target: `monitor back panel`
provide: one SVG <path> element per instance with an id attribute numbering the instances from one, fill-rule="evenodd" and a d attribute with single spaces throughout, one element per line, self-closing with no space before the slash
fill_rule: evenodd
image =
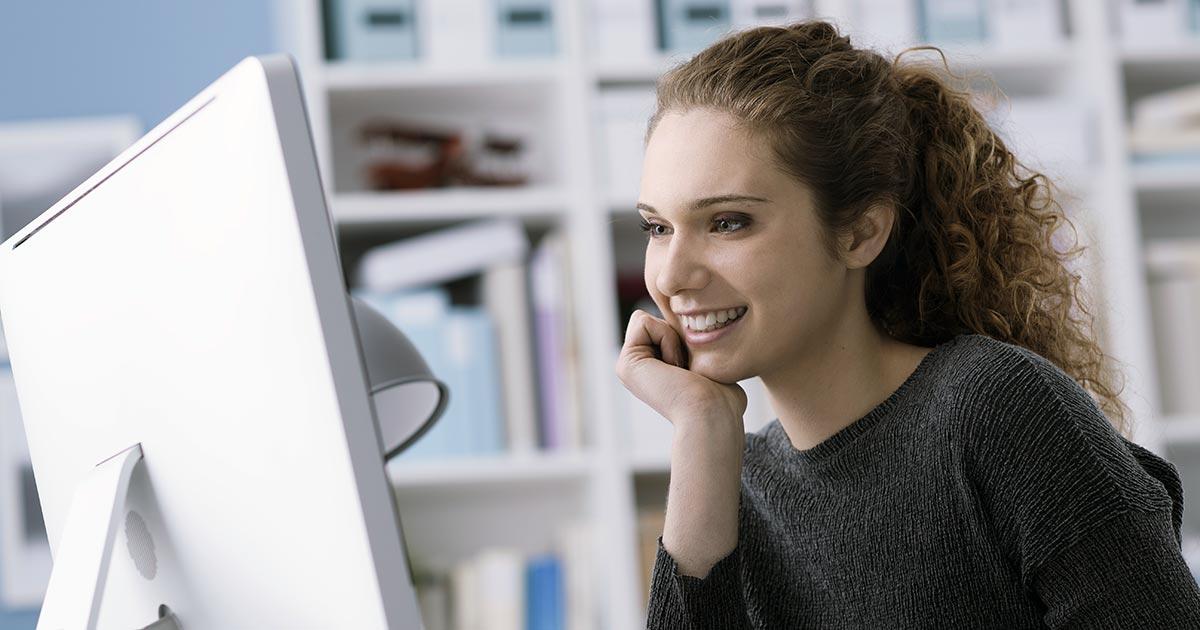
<path id="1" fill-rule="evenodd" d="M 76 486 L 94 465 L 135 443 L 142 443 L 145 463 L 134 480 L 128 513 L 122 514 L 100 627 L 141 627 L 161 602 L 170 605 L 189 628 L 375 628 L 416 626 L 418 616 L 353 327 L 294 71 L 287 58 L 246 59 L 0 248 L 0 306 L 52 549 L 56 546 Z"/>

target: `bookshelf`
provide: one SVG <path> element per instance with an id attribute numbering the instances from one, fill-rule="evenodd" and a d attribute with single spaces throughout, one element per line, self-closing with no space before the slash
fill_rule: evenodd
<path id="1" fill-rule="evenodd" d="M 485 217 L 506 216 L 522 220 L 532 232 L 562 231 L 570 249 L 571 303 L 577 321 L 581 404 L 589 436 L 583 452 L 413 464 L 388 469 L 398 495 L 409 545 L 449 561 L 489 544 L 509 544 L 532 549 L 550 530 L 547 524 L 577 519 L 592 526 L 597 628 L 640 628 L 645 618 L 645 595 L 640 588 L 637 528 L 638 507 L 662 503 L 669 469 L 669 444 L 634 451 L 632 423 L 654 421 L 631 402 L 613 373 L 624 324 L 615 291 L 620 271 L 639 268 L 640 234 L 633 228 L 636 187 L 608 179 L 602 123 L 604 95 L 614 90 L 652 90 L 658 75 L 685 57 L 661 54 L 615 59 L 593 54 L 590 4 L 585 0 L 559 0 L 555 3 L 558 55 L 546 60 L 499 60 L 459 65 L 422 62 L 329 62 L 324 60 L 320 0 L 277 1 L 278 41 L 300 64 L 314 137 L 344 253 L 355 250 L 351 240 L 404 233 Z M 1082 242 L 1091 245 L 1085 281 L 1096 297 L 1105 349 L 1127 366 L 1127 385 L 1122 397 L 1133 411 L 1136 441 L 1178 463 L 1188 489 L 1200 491 L 1200 418 L 1161 415 L 1144 252 L 1147 238 L 1183 232 L 1200 239 L 1200 164 L 1133 164 L 1125 137 L 1131 98 L 1200 79 L 1200 39 L 1155 47 L 1123 45 L 1106 2 L 1064 0 L 1066 35 L 1062 44 L 1007 49 L 986 45 L 941 45 L 954 69 L 989 74 L 1009 97 L 1029 97 L 1081 108 L 1090 116 L 1091 161 L 1059 172 Z M 501 103 L 532 114 L 542 128 L 534 134 L 544 152 L 539 180 L 517 189 L 456 189 L 387 193 L 366 191 L 347 183 L 345 165 L 334 158 L 344 153 L 348 113 L 403 108 L 413 111 L 444 107 L 464 112 Z M 853 0 L 816 0 L 815 14 L 853 29 Z M 747 414 L 748 430 L 772 417 L 760 399 Z"/>

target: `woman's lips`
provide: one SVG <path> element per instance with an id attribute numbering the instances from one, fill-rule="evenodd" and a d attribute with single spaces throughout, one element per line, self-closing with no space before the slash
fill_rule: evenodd
<path id="1" fill-rule="evenodd" d="M 726 335 L 739 326 L 743 319 L 748 315 L 748 311 L 741 316 L 735 319 L 730 323 L 720 328 L 714 330 L 702 332 L 694 331 L 684 325 L 685 336 L 687 341 L 690 345 L 700 345 L 710 343 L 715 341 Z"/>

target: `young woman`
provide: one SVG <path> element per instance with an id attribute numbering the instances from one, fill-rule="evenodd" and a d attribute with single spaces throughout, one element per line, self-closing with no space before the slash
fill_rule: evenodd
<path id="1" fill-rule="evenodd" d="M 616 369 L 625 386 L 674 424 L 666 521 L 653 574 L 648 623 L 649 629 L 946 628 L 1200 628 L 1200 592 L 1181 556 L 1182 488 L 1174 466 L 1126 439 L 1129 429 L 1068 259 L 1082 250 L 1056 250 L 1053 233 L 1066 219 L 1044 176 L 1025 170 L 969 101 L 933 69 L 859 49 L 827 23 L 811 22 L 734 33 L 663 76 L 649 132 L 638 208 L 648 235 L 644 281 L 662 316 L 634 312 Z M 778 418 L 756 434 L 742 429 L 746 398 L 737 381 L 759 375 Z"/>

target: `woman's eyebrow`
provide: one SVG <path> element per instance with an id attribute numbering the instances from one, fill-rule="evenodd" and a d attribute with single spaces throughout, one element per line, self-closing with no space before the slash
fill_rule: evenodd
<path id="1" fill-rule="evenodd" d="M 764 198 L 749 195 L 731 194 L 703 198 L 694 201 L 689 205 L 688 209 L 693 211 L 703 209 L 715 205 L 733 202 L 742 202 L 765 203 L 770 201 Z M 648 204 L 638 202 L 636 207 L 649 213 L 658 214 L 657 210 Z"/>

